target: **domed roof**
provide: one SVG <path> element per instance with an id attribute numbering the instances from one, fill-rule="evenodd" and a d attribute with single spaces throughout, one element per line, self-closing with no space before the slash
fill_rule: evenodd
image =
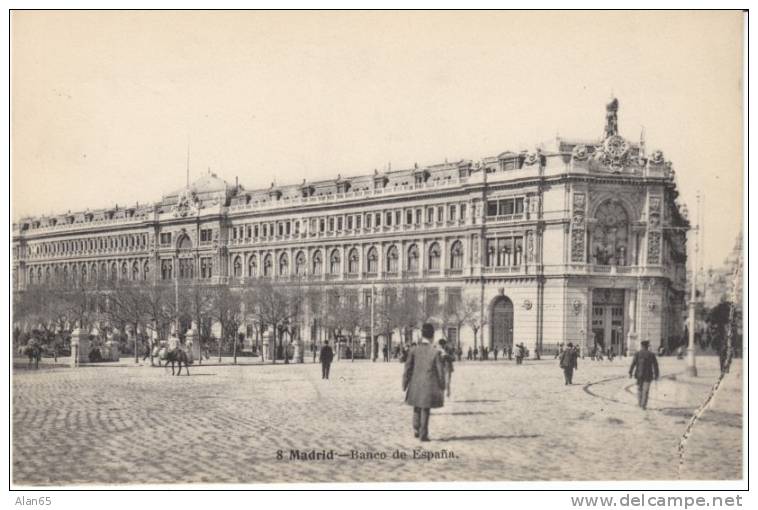
<path id="1" fill-rule="evenodd" d="M 190 185 L 190 189 L 198 193 L 209 193 L 225 191 L 229 188 L 228 184 L 214 173 L 210 173 L 201 177 Z"/>
<path id="2" fill-rule="evenodd" d="M 224 193 L 230 188 L 227 182 L 220 178 L 214 173 L 209 172 L 196 180 L 190 184 L 189 189 L 199 195 L 207 194 Z M 183 187 L 167 195 L 167 197 L 177 196 L 184 192 L 187 188 Z"/>

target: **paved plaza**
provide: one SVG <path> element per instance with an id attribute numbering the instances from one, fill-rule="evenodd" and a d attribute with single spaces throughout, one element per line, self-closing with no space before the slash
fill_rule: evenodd
<path id="1" fill-rule="evenodd" d="M 205 483 L 533 480 L 742 479 L 742 364 L 736 360 L 712 406 L 703 416 L 687 444 L 681 468 L 677 446 L 693 411 L 706 395 L 718 374 L 715 357 L 700 357 L 698 379 L 686 378 L 684 360 L 661 358 L 662 378 L 653 388 L 648 412 L 636 408 L 635 385 L 627 375 L 629 359 L 598 362 L 580 359 L 574 386 L 565 386 L 556 360 L 527 361 L 520 367 L 509 361 L 456 363 L 452 394 L 443 409 L 433 411 L 430 428 L 431 443 L 420 443 L 412 436 L 410 408 L 403 403 L 400 362 L 339 361 L 332 366 L 332 380 L 322 380 L 319 365 L 192 366 L 190 377 L 173 377 L 160 367 L 103 364 L 78 368 L 50 367 L 48 358 L 38 371 L 15 368 L 13 376 L 13 482 L 22 485 Z M 317 453 L 328 458 L 307 459 Z"/>

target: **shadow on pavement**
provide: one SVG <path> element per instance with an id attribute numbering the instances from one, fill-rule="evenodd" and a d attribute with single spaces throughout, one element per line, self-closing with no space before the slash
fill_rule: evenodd
<path id="1" fill-rule="evenodd" d="M 541 434 L 524 434 L 520 435 L 483 435 L 461 436 L 456 436 L 437 439 L 439 442 L 462 441 L 496 440 L 501 439 L 524 439 L 541 437 Z"/>

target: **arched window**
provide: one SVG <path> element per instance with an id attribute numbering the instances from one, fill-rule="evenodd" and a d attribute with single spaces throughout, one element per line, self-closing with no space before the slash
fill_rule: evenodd
<path id="1" fill-rule="evenodd" d="M 463 249 L 461 241 L 455 241 L 451 248 L 451 269 L 463 269 Z"/>
<path id="2" fill-rule="evenodd" d="M 45 281 L 49 283 L 51 280 L 51 271 L 50 267 L 48 267 L 46 268 L 45 277 Z"/>
<path id="3" fill-rule="evenodd" d="M 594 216 L 596 221 L 590 232 L 590 254 L 592 262 L 599 265 L 615 265 L 624 266 L 629 264 L 630 260 L 629 252 L 630 240 L 629 217 L 625 209 L 619 200 L 612 199 L 604 202 L 597 208 Z M 654 220 L 659 221 L 657 213 Z"/>
<path id="4" fill-rule="evenodd" d="M 148 280 L 149 273 L 150 271 L 149 262 L 146 261 L 144 264 L 143 269 L 143 280 Z"/>
<path id="5" fill-rule="evenodd" d="M 399 261 L 398 251 L 397 247 L 393 245 L 388 249 L 387 254 L 386 269 L 388 273 L 398 273 L 398 259 Z"/>
<path id="6" fill-rule="evenodd" d="M 337 249 L 332 251 L 330 258 L 330 274 L 334 275 L 339 274 L 340 270 L 340 264 L 341 260 L 339 252 Z"/>
<path id="7" fill-rule="evenodd" d="M 273 263 L 271 254 L 267 254 L 264 259 L 263 268 L 263 276 L 266 277 L 271 277 L 272 275 L 273 267 Z"/>
<path id="8" fill-rule="evenodd" d="M 111 280 L 115 281 L 117 279 L 118 273 L 116 261 L 111 264 Z"/>
<path id="9" fill-rule="evenodd" d="M 84 283 L 88 281 L 87 278 L 87 269 L 85 265 L 82 265 L 81 270 L 81 282 Z"/>
<path id="10" fill-rule="evenodd" d="M 29 273 L 29 284 L 32 285 L 35 283 L 35 273 L 34 268 L 30 268 Z"/>
<path id="11" fill-rule="evenodd" d="M 408 251 L 407 262 L 407 270 L 410 272 L 418 272 L 419 269 L 418 264 L 418 258 L 419 258 L 417 246 L 414 244 L 409 247 Z"/>
<path id="12" fill-rule="evenodd" d="M 428 270 L 440 270 L 440 249 L 439 244 L 435 242 L 430 246 L 428 256 Z"/>
<path id="13" fill-rule="evenodd" d="M 241 257 L 237 256 L 234 260 L 233 265 L 233 276 L 237 278 L 241 277 L 242 275 L 242 266 Z"/>
<path id="14" fill-rule="evenodd" d="M 296 256 L 295 263 L 296 264 L 295 269 L 297 276 L 304 276 L 306 273 L 307 264 L 306 266 L 306 257 L 304 251 L 299 251 Z"/>
<path id="15" fill-rule="evenodd" d="M 68 268 L 69 267 L 65 266 L 63 268 L 63 283 L 66 284 L 67 284 L 69 280 Z"/>
<path id="16" fill-rule="evenodd" d="M 357 249 L 353 248 L 349 253 L 348 264 L 348 272 L 351 274 L 358 274 L 360 271 L 360 258 Z"/>
<path id="17" fill-rule="evenodd" d="M 134 261 L 132 265 L 132 280 L 135 281 L 139 280 L 139 273 L 140 273 L 139 269 L 139 265 L 137 261 Z"/>
<path id="18" fill-rule="evenodd" d="M 373 274 L 377 273 L 378 267 L 378 256 L 376 248 L 372 247 L 368 250 L 367 259 L 367 272 Z"/>
<path id="19" fill-rule="evenodd" d="M 288 256 L 285 252 L 280 256 L 279 263 L 279 276 L 288 276 L 289 272 L 289 263 Z"/>
<path id="20" fill-rule="evenodd" d="M 248 276 L 251 277 L 257 277 L 258 272 L 257 269 L 257 258 L 255 255 L 251 255 L 248 261 Z"/>
<path id="21" fill-rule="evenodd" d="M 161 264 L 161 276 L 163 280 L 168 280 L 172 279 L 172 261 L 168 260 L 163 260 Z"/>
<path id="22" fill-rule="evenodd" d="M 43 278 L 43 274 L 42 269 L 40 266 L 37 270 L 37 281 L 38 283 L 42 283 Z"/>
<path id="23" fill-rule="evenodd" d="M 121 272 L 121 277 L 123 280 L 127 280 L 128 278 L 128 270 L 127 263 L 125 262 L 122 263 Z"/>
<path id="24" fill-rule="evenodd" d="M 322 262 L 323 264 L 322 257 L 320 251 L 316 251 L 313 256 L 312 267 L 312 271 L 313 275 L 322 275 Z"/>
<path id="25" fill-rule="evenodd" d="M 513 266 L 519 266 L 522 264 L 523 246 L 523 237 L 516 237 L 514 239 L 514 243 Z"/>

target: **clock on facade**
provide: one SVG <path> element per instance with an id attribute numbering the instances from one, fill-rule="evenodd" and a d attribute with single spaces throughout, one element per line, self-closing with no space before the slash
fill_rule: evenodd
<path id="1" fill-rule="evenodd" d="M 626 153 L 629 148 L 629 145 L 625 139 L 617 135 L 613 135 L 606 140 L 605 145 L 605 152 L 609 154 L 611 157 L 618 158 L 622 157 Z"/>

